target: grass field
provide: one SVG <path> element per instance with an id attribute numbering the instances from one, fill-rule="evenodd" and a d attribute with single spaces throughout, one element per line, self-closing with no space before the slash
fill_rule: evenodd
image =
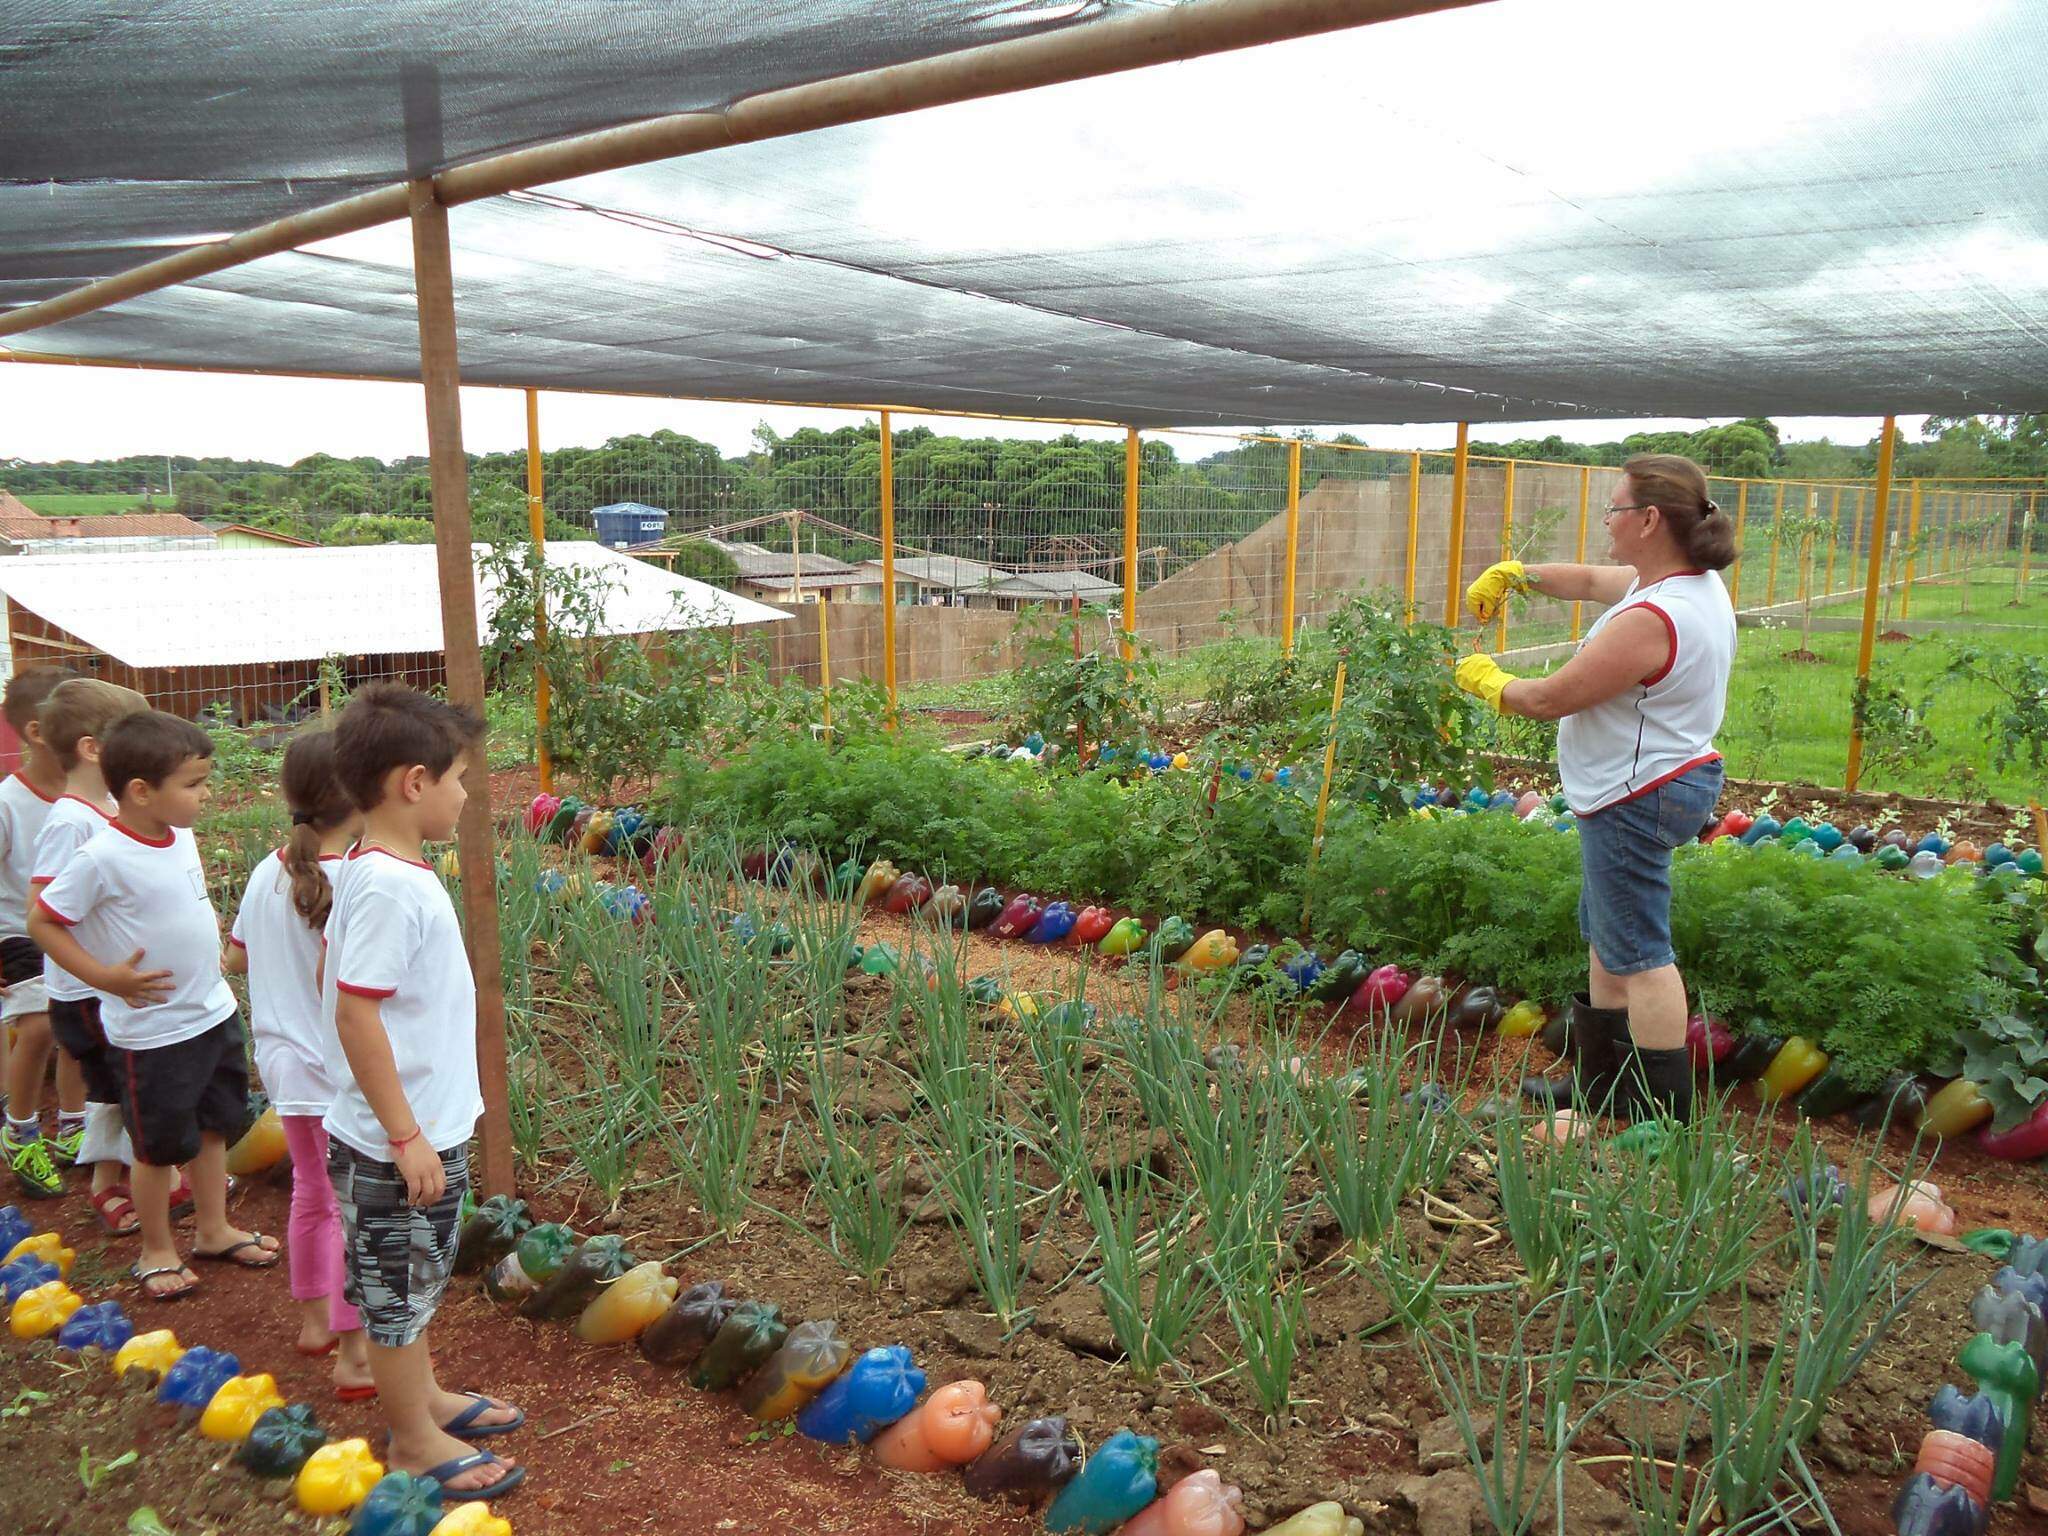
<path id="1" fill-rule="evenodd" d="M 17 498 L 35 512 L 48 516 L 80 516 L 124 513 L 143 509 L 144 498 L 133 493 L 30 493 Z"/>

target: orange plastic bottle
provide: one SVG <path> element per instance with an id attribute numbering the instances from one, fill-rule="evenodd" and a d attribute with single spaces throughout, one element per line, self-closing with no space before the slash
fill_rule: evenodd
<path id="1" fill-rule="evenodd" d="M 635 1339 L 662 1315 L 675 1300 L 680 1286 L 676 1278 L 665 1275 L 659 1261 L 649 1261 L 632 1268 L 605 1287 L 580 1315 L 574 1329 L 578 1337 L 592 1344 L 617 1344 Z"/>
<path id="2" fill-rule="evenodd" d="M 1239 1508 L 1243 1495 L 1235 1485 L 1222 1485 L 1218 1472 L 1205 1468 L 1189 1475 L 1120 1528 L 1120 1536 L 1240 1536 L 1246 1526 Z"/>
<path id="3" fill-rule="evenodd" d="M 964 1465 L 982 1454 L 991 1443 L 1002 1410 L 987 1400 L 986 1389 L 980 1381 L 968 1380 L 951 1383 L 934 1391 L 919 1407 L 876 1437 L 872 1444 L 878 1458 L 886 1465 L 905 1471 L 932 1472 Z"/>

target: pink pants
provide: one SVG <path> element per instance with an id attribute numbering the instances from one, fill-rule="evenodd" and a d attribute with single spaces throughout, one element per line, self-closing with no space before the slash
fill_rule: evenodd
<path id="1" fill-rule="evenodd" d="M 338 1205 L 327 1170 L 327 1138 L 320 1116 L 288 1115 L 280 1117 L 293 1167 L 292 1192 L 287 1249 L 291 1295 L 298 1300 L 329 1299 L 329 1327 L 336 1333 L 355 1331 L 361 1326 L 357 1310 L 344 1301 L 342 1235 Z"/>

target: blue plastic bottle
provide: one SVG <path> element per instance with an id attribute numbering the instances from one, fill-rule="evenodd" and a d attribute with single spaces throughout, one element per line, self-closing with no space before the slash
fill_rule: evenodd
<path id="1" fill-rule="evenodd" d="M 1155 1439 L 1120 1429 L 1090 1456 L 1079 1474 L 1063 1488 L 1044 1516 L 1048 1533 L 1075 1531 L 1101 1536 L 1128 1521 L 1153 1500 L 1157 1490 L 1156 1472 L 1159 1442 Z"/>
<path id="2" fill-rule="evenodd" d="M 1928 1416 L 1932 1427 L 1962 1435 L 1987 1447 L 1996 1456 L 2002 1447 L 2005 1434 L 2005 1419 L 1997 1404 L 1991 1398 L 1975 1392 L 1965 1393 L 1953 1385 L 1944 1385 L 1930 1404 Z"/>
<path id="3" fill-rule="evenodd" d="M 198 1411 L 204 1409 L 224 1382 L 240 1373 L 240 1362 L 234 1354 L 217 1352 L 205 1346 L 195 1346 L 187 1351 L 165 1374 L 158 1388 L 157 1402 Z"/>
<path id="4" fill-rule="evenodd" d="M 1961 1486 L 1942 1486 L 1930 1474 L 1920 1473 L 1909 1479 L 1893 1505 L 1893 1518 L 1898 1536 L 1982 1536 L 1989 1514 L 1973 1502 Z"/>
<path id="5" fill-rule="evenodd" d="M 1971 1304 L 1972 1325 L 1999 1343 L 2020 1343 L 2038 1371 L 2048 1372 L 2048 1317 L 2018 1288 L 2003 1289 L 1986 1285 L 1976 1293 Z"/>
<path id="6" fill-rule="evenodd" d="M 118 1302 L 112 1300 L 82 1307 L 63 1324 L 57 1335 L 57 1346 L 71 1350 L 96 1348 L 110 1355 L 115 1353 L 134 1336 L 135 1328 Z"/>
<path id="7" fill-rule="evenodd" d="M 1078 917 L 1068 902 L 1056 901 L 1045 907 L 1036 924 L 1022 936 L 1024 943 L 1049 944 L 1063 940 L 1071 931 Z"/>
<path id="8" fill-rule="evenodd" d="M 1304 951 L 1286 960 L 1281 969 L 1295 985 L 1298 990 L 1305 991 L 1323 972 L 1324 966 L 1319 957 L 1312 951 Z"/>
<path id="9" fill-rule="evenodd" d="M 898 1345 L 869 1349 L 798 1413 L 796 1425 L 805 1437 L 831 1444 L 865 1443 L 909 1412 L 924 1389 L 925 1374 L 913 1364 L 909 1348 Z"/>
<path id="10" fill-rule="evenodd" d="M 2007 1264 L 1999 1269 L 1994 1277 L 1991 1288 L 2001 1294 L 2015 1294 L 2023 1297 L 2048 1316 L 2048 1272 L 2029 1272 L 2014 1264 Z"/>
<path id="11" fill-rule="evenodd" d="M 35 1227 L 16 1205 L 0 1206 L 0 1255 L 4 1255 L 34 1233 Z"/>
<path id="12" fill-rule="evenodd" d="M 0 1268 L 0 1299 L 10 1305 L 27 1291 L 45 1283 L 63 1278 L 57 1266 L 32 1255 L 26 1255 L 12 1263 Z"/>
<path id="13" fill-rule="evenodd" d="M 2022 1274 L 2048 1275 L 2048 1239 L 2021 1236 L 2017 1239 L 2009 1253 L 2009 1267 Z"/>

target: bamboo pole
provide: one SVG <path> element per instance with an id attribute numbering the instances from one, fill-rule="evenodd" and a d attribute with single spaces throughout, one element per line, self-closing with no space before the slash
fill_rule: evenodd
<path id="1" fill-rule="evenodd" d="M 1590 504 L 1590 466 L 1581 465 L 1578 501 L 1578 520 L 1575 555 L 1575 563 L 1585 564 Z M 1581 638 L 1583 627 L 1583 601 L 1575 601 L 1572 605 L 1572 613 L 1570 639 L 1575 643 Z"/>
<path id="2" fill-rule="evenodd" d="M 448 698 L 483 713 L 485 697 L 478 637 L 471 520 L 460 413 L 459 370 L 447 210 L 435 200 L 431 181 L 411 184 L 410 207 L 421 358 L 430 455 L 434 525 Z M 477 763 L 480 792 L 468 796 L 460 818 L 457 845 L 467 944 L 475 980 L 477 1065 L 484 1102 L 482 1125 L 482 1185 L 486 1194 L 511 1194 L 516 1176 L 508 1103 L 508 1075 L 492 817 L 487 764 Z"/>
<path id="3" fill-rule="evenodd" d="M 1469 461 L 1469 424 L 1461 421 L 1457 426 L 1449 529 L 1447 540 L 1447 590 L 1444 614 L 1444 625 L 1454 628 L 1458 626 L 1461 598 L 1461 581 L 1466 519 L 1466 501 Z"/>
<path id="4" fill-rule="evenodd" d="M 1739 609 L 1740 582 L 1743 545 L 1746 529 L 1747 507 L 1750 482 L 1745 479 L 1738 483 L 1738 498 L 1735 534 L 1735 558 L 1731 566 L 1729 585 L 1731 607 Z"/>
<path id="5" fill-rule="evenodd" d="M 1500 559 L 1504 561 L 1512 558 L 1512 535 L 1516 470 L 1516 462 L 1510 458 L 1503 468 L 1503 511 L 1501 532 Z M 1509 601 L 1504 594 L 1497 616 L 1497 651 L 1504 652 L 1508 649 L 1509 616 Z"/>
<path id="6" fill-rule="evenodd" d="M 1895 417 L 1885 417 L 1874 499 L 1872 534 L 1869 545 L 1857 673 L 1859 684 L 1867 681 L 1873 661 L 1885 532 L 1887 524 L 1893 473 L 1896 434 Z M 1852 721 L 1845 787 L 1850 792 L 1857 790 L 1862 766 L 1863 734 L 1860 722 Z"/>
<path id="7" fill-rule="evenodd" d="M 831 675 L 829 643 L 828 604 L 821 601 L 815 604 L 818 614 L 818 632 L 820 656 L 821 723 L 824 742 L 829 747 L 832 735 L 831 694 Z"/>
<path id="8" fill-rule="evenodd" d="M 1285 562 L 1282 591 L 1282 654 L 1287 657 L 1293 654 L 1299 531 L 1301 464 L 1301 442 L 1297 439 L 1288 444 L 1285 537 Z"/>
<path id="9" fill-rule="evenodd" d="M 1921 481 L 1916 478 L 1911 483 L 1905 561 L 1900 606 L 1900 618 L 1903 623 L 1909 616 L 1917 556 L 1915 546 L 1920 534 L 1922 522 L 1923 498 Z"/>
<path id="10" fill-rule="evenodd" d="M 1785 497 L 1785 486 L 1781 481 L 1776 488 L 1768 562 L 1766 604 L 1767 608 L 1775 605 L 1775 591 L 1779 561 L 1781 523 Z"/>
<path id="11" fill-rule="evenodd" d="M 1405 552 L 1404 595 L 1406 622 L 1412 627 L 1416 614 L 1415 596 L 1418 552 L 1421 464 L 1421 452 L 1410 452 L 1407 498 L 1407 534 Z"/>
<path id="12" fill-rule="evenodd" d="M 1197 4 L 1131 11 L 1105 20 L 758 94 L 719 111 L 674 114 L 491 156 L 438 173 L 433 190 L 444 207 L 609 170 L 951 104 L 1475 4 L 1479 0 L 1204 0 Z M 402 182 L 256 227 L 226 239 L 191 248 L 0 317 L 0 335 L 19 333 L 90 313 L 119 302 L 303 245 L 407 217 L 409 192 Z"/>
<path id="13" fill-rule="evenodd" d="M 540 446 L 538 390 L 525 390 L 527 438 L 527 496 L 529 533 L 536 557 L 535 622 L 535 747 L 540 789 L 544 793 L 553 793 L 553 767 L 546 739 L 551 706 L 551 685 L 545 662 L 547 631 L 544 488 L 544 462 Z"/>
<path id="14" fill-rule="evenodd" d="M 1137 562 L 1141 458 L 1138 428 L 1127 428 L 1125 463 L 1123 553 L 1123 615 L 1122 656 L 1127 663 L 1135 660 L 1135 639 L 1137 631 Z"/>
<path id="15" fill-rule="evenodd" d="M 1335 674 L 1332 704 L 1311 846 L 1308 856 L 1301 924 L 1304 938 L 1308 932 L 1310 909 L 1313 897 L 1313 879 L 1322 844 L 1334 770 L 1338 725 L 1346 680 L 1346 661 L 1340 657 Z"/>
<path id="16" fill-rule="evenodd" d="M 897 603 L 895 579 L 895 547 L 892 413 L 884 410 L 880 415 L 880 453 L 879 486 L 884 598 L 883 625 L 883 668 L 888 722 L 892 731 L 896 725 L 898 698 L 897 667 Z"/>

